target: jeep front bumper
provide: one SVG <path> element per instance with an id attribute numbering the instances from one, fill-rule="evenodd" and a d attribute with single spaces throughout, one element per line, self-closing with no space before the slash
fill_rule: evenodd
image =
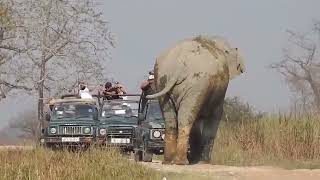
<path id="1" fill-rule="evenodd" d="M 41 144 L 54 145 L 66 145 L 71 146 L 84 145 L 88 145 L 96 143 L 93 137 L 43 137 L 45 138 L 41 138 L 40 141 Z"/>
<path id="2" fill-rule="evenodd" d="M 101 137 L 97 139 L 97 144 L 109 147 L 118 147 L 122 149 L 126 149 L 131 150 L 133 149 L 133 139 L 131 138 L 113 138 L 107 137 L 109 138 L 104 137 L 104 138 Z"/>
<path id="3" fill-rule="evenodd" d="M 147 149 L 151 151 L 160 151 L 160 152 L 164 150 L 164 141 L 160 140 L 161 141 L 157 141 L 149 140 L 147 143 Z"/>

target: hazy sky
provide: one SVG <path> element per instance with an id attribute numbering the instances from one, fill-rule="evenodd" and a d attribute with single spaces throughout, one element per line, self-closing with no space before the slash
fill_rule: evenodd
<path id="1" fill-rule="evenodd" d="M 173 45 L 176 41 L 199 34 L 220 35 L 226 37 L 231 43 L 242 51 L 246 62 L 247 72 L 243 75 L 230 83 L 227 96 L 239 96 L 261 110 L 270 111 L 288 107 L 290 99 L 290 94 L 285 84 L 280 80 L 280 76 L 275 72 L 267 68 L 270 63 L 278 61 L 282 58 L 282 48 L 286 45 L 287 35 L 285 31 L 289 29 L 305 32 L 312 25 L 312 20 L 316 18 L 320 19 L 320 0 L 274 0 L 262 1 L 252 0 L 226 0 L 222 1 L 210 0 L 164 0 L 160 1 L 140 0 L 127 1 L 121 0 L 104 0 L 103 10 L 106 18 L 110 23 L 111 30 L 117 37 L 117 47 L 112 52 L 112 61 L 108 69 L 116 79 L 126 85 L 130 92 L 137 92 L 140 82 L 146 78 L 146 74 L 153 66 L 156 56 L 164 49 Z M 23 111 L 22 104 L 26 105 L 31 99 L 22 98 L 13 102 L 9 108 L 7 103 L 0 104 L 0 120 L 7 121 L 9 117 L 15 114 L 17 110 Z"/>
<path id="2" fill-rule="evenodd" d="M 203 33 L 213 35 L 220 35 L 226 37 L 231 43 L 242 51 L 246 62 L 247 72 L 241 77 L 231 82 L 228 91 L 229 96 L 238 95 L 261 110 L 270 111 L 287 107 L 290 100 L 290 95 L 287 87 L 275 71 L 267 68 L 270 63 L 278 61 L 282 58 L 282 48 L 286 45 L 287 35 L 285 31 L 289 29 L 300 31 L 308 30 L 312 24 L 312 20 L 320 17 L 320 0 L 270 0 L 266 1 L 248 0 L 239 0 L 235 1 L 229 0 L 220 1 L 214 0 L 174 0 L 151 1 L 147 0 L 121 1 L 120 0 L 106 0 L 103 8 L 106 17 L 109 21 L 112 29 L 118 37 L 117 49 L 113 52 L 112 71 L 117 79 L 127 85 L 131 91 L 136 90 L 141 80 L 145 77 L 148 70 L 152 68 L 156 57 L 163 49 L 173 45 L 177 40 Z"/>

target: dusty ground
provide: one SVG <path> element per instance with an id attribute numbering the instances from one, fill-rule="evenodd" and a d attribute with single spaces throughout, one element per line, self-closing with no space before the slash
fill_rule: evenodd
<path id="1" fill-rule="evenodd" d="M 211 179 L 218 180 L 216 179 L 231 180 L 320 180 L 320 170 L 309 170 L 305 169 L 295 170 L 287 170 L 278 168 L 270 167 L 238 167 L 215 165 L 211 165 L 203 164 L 183 166 L 171 165 L 162 165 L 160 161 L 155 161 L 151 163 L 142 162 L 145 166 L 161 171 L 166 172 L 170 172 L 186 174 L 194 175 L 200 178 L 197 180 L 204 179 Z"/>

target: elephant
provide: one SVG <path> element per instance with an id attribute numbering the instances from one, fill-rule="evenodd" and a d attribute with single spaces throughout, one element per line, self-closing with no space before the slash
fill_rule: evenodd
<path id="1" fill-rule="evenodd" d="M 211 160 L 211 154 L 214 141 L 222 115 L 225 96 L 230 79 L 231 80 L 245 72 L 244 62 L 238 48 L 232 48 L 227 40 L 223 37 L 217 36 L 198 35 L 191 38 L 187 38 L 179 41 L 170 48 L 167 49 L 158 56 L 154 65 L 155 89 L 155 93 L 145 97 L 148 99 L 158 99 L 165 122 L 165 143 L 163 164 L 170 164 L 185 165 L 193 163 L 209 163 Z"/>

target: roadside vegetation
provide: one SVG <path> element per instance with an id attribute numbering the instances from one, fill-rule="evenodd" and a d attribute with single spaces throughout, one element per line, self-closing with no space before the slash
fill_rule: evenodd
<path id="1" fill-rule="evenodd" d="M 162 175 L 155 171 L 144 168 L 143 166 L 128 160 L 124 157 L 114 150 L 103 150 L 93 149 L 88 152 L 79 153 L 79 152 L 74 153 L 65 151 L 53 151 L 37 148 L 37 149 L 28 151 L 18 150 L 2 150 L 0 154 L 0 179 L 34 179 L 61 180 L 82 179 L 84 180 L 97 179 L 162 179 Z"/>
<path id="2" fill-rule="evenodd" d="M 32 150 L 0 150 L 0 179 L 13 180 L 40 180 L 44 179 L 49 180 L 112 180 L 161 180 L 165 179 L 172 180 L 181 180 L 179 179 L 190 180 L 194 179 L 203 180 L 212 179 L 212 177 L 200 174 L 163 172 L 148 168 L 129 159 L 118 152 L 118 151 L 110 149 L 95 149 L 93 148 L 87 151 L 81 152 L 56 151 L 40 148 L 36 148 Z"/>
<path id="3" fill-rule="evenodd" d="M 226 110 L 225 118 L 220 125 L 214 147 L 212 164 L 248 166 L 255 165 L 269 165 L 278 166 L 286 168 L 305 168 L 309 169 L 320 168 L 320 118 L 318 115 L 296 114 L 297 113 L 272 115 L 254 112 L 253 108 L 239 100 L 234 103 L 234 99 L 228 99 L 227 106 L 231 104 Z M 237 121 L 227 120 L 226 115 L 230 117 L 236 117 Z M 232 110 L 237 108 L 237 111 Z"/>

